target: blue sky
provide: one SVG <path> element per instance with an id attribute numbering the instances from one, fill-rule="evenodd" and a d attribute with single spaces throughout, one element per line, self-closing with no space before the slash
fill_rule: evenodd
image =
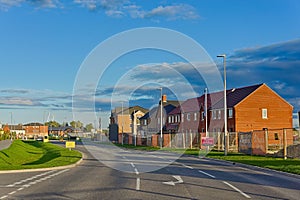
<path id="1" fill-rule="evenodd" d="M 1 75 L 0 94 L 0 123 L 25 123 L 35 121 L 42 122 L 52 118 L 60 122 L 73 120 L 72 109 L 72 97 L 75 83 L 85 60 L 97 46 L 117 34 L 136 28 L 153 27 L 170 29 L 186 35 L 202 46 L 207 53 L 220 69 L 222 75 L 222 60 L 215 57 L 225 53 L 227 57 L 227 78 L 228 88 L 240 87 L 264 82 L 292 104 L 295 112 L 300 110 L 299 66 L 300 62 L 300 3 L 296 0 L 226 0 L 164 0 L 160 1 L 106 0 L 0 0 L 0 70 Z M 85 106 L 85 102 L 93 102 L 98 115 L 102 117 L 105 127 L 111 106 L 121 106 L 121 101 L 128 101 L 131 105 L 138 104 L 148 108 L 155 106 L 159 97 L 158 87 L 162 86 L 170 98 L 186 99 L 194 95 L 201 95 L 205 87 L 205 83 L 201 77 L 197 76 L 185 59 L 172 53 L 154 49 L 145 49 L 121 55 L 112 63 L 98 80 L 96 92 L 85 95 L 80 106 L 85 123 L 94 122 L 94 112 Z M 175 84 L 180 90 L 183 79 L 191 85 L 195 93 L 191 94 L 182 92 L 177 97 L 171 89 Z M 202 61 L 194 59 L 194 63 Z M 173 79 L 179 74 L 180 78 Z M 138 37 L 147 37 L 146 34 Z M 121 42 L 120 47 L 125 44 Z"/>

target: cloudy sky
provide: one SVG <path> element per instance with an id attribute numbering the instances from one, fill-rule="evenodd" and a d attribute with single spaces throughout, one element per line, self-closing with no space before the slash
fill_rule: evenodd
<path id="1" fill-rule="evenodd" d="M 168 94 L 169 99 L 177 99 L 182 100 L 203 94 L 204 87 L 209 87 L 210 91 L 219 89 L 223 67 L 222 59 L 215 57 L 220 54 L 227 54 L 227 88 L 241 87 L 254 84 L 265 83 L 294 106 L 294 112 L 300 111 L 300 89 L 299 85 L 300 63 L 300 4 L 298 0 L 278 0 L 274 1 L 264 0 L 162 0 L 155 1 L 106 0 L 0 0 L 0 72 L 1 76 L 0 93 L 0 123 L 25 123 L 35 121 L 41 122 L 54 119 L 60 122 L 73 120 L 74 109 L 80 113 L 80 121 L 95 123 L 95 116 L 101 116 L 105 128 L 111 107 L 121 106 L 121 102 L 132 105 L 139 105 L 149 108 L 155 106 L 160 95 L 159 87 L 163 87 L 163 92 Z M 138 49 L 114 55 L 132 45 L 138 45 Z M 161 36 L 157 37 L 151 31 L 156 27 L 158 32 L 162 30 Z M 150 41 L 157 45 L 152 48 L 144 44 Z M 184 47 L 192 40 L 195 47 Z M 216 87 L 209 83 L 212 74 Z M 110 62 L 106 61 L 110 55 L 115 56 Z M 168 47 L 158 48 L 159 44 L 169 45 Z M 123 35 L 129 35 L 129 39 L 121 39 Z M 198 45 L 203 51 L 196 51 Z M 141 29 L 146 32 L 134 32 Z M 146 28 L 153 27 L 150 31 Z M 174 47 L 173 51 L 167 51 Z M 219 71 L 215 71 L 216 66 Z M 89 72 L 85 71 L 89 67 Z"/>

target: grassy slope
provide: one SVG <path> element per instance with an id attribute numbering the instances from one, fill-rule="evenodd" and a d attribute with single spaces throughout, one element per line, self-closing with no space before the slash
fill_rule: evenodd
<path id="1" fill-rule="evenodd" d="M 67 149 L 50 143 L 46 143 L 34 141 L 27 141 L 15 140 L 9 148 L 4 150 L 0 151 L 0 170 L 23 169 L 43 168 L 50 167 L 60 166 L 72 164 L 76 162 L 81 158 L 81 154 L 79 152 Z"/>

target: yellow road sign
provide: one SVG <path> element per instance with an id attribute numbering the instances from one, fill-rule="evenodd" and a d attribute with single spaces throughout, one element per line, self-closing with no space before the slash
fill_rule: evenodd
<path id="1" fill-rule="evenodd" d="M 75 148 L 75 141 L 66 141 L 65 146 L 67 148 Z"/>

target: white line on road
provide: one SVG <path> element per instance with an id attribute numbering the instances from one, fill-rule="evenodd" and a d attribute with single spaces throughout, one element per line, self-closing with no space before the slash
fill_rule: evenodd
<path id="1" fill-rule="evenodd" d="M 215 179 L 216 177 L 212 175 L 201 170 L 198 170 L 199 172 L 208 176 Z"/>
<path id="2" fill-rule="evenodd" d="M 36 184 L 40 182 L 48 179 L 58 175 L 65 172 L 69 170 L 70 169 L 64 169 L 66 170 L 59 171 L 50 175 L 46 176 L 45 175 L 49 174 L 50 173 L 54 172 L 53 170 L 37 175 L 34 176 L 20 181 L 13 184 L 8 185 L 5 187 L 13 187 L 22 183 L 24 183 L 31 180 L 35 179 L 39 177 L 44 176 L 46 177 L 44 177 L 34 181 L 32 181 L 28 183 L 23 185 L 19 188 L 16 190 L 11 192 L 4 196 L 0 197 L 0 200 L 6 198 L 10 195 L 12 195 L 16 193 L 18 191 L 20 191 L 31 186 L 32 185 Z"/>
<path id="3" fill-rule="evenodd" d="M 137 178 L 136 183 L 136 190 L 140 190 L 140 178 Z"/>
<path id="4" fill-rule="evenodd" d="M 135 168 L 134 162 L 133 164 L 132 162 L 130 163 L 133 168 Z"/>
<path id="5" fill-rule="evenodd" d="M 137 169 L 138 168 L 134 168 L 134 170 L 137 176 L 138 174 L 139 176 L 139 173 Z"/>
<path id="6" fill-rule="evenodd" d="M 11 195 L 17 192 L 15 191 L 13 191 L 8 194 Z"/>
<path id="7" fill-rule="evenodd" d="M 186 164 L 180 164 L 183 166 L 190 169 L 195 169 L 193 167 L 185 165 Z"/>
<path id="8" fill-rule="evenodd" d="M 251 198 L 251 197 L 240 190 L 234 186 L 229 183 L 225 181 L 222 182 L 227 185 L 241 194 L 245 197 L 249 199 Z"/>

